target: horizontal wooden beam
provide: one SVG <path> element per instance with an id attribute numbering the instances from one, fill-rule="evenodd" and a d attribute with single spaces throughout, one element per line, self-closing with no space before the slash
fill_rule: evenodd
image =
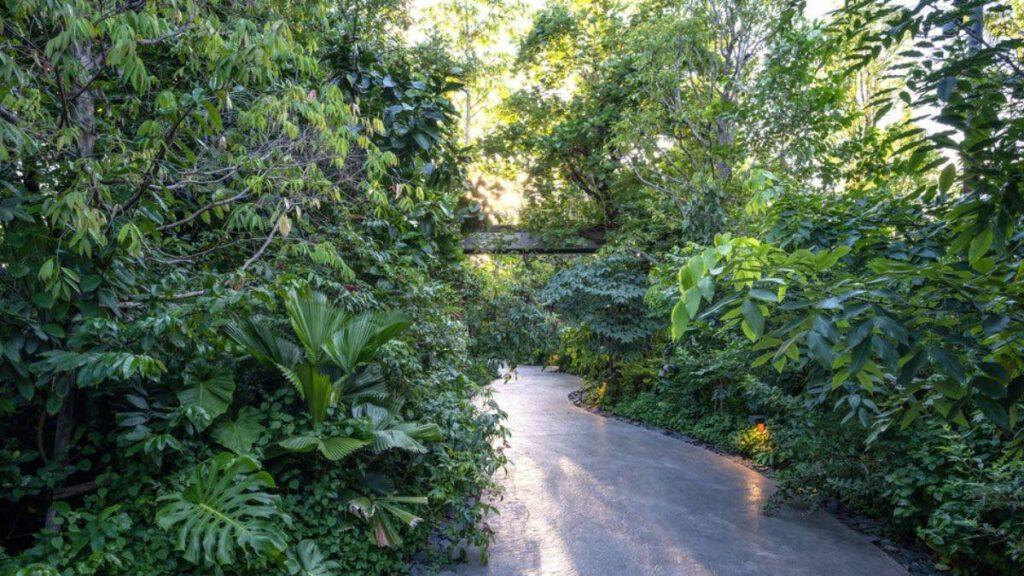
<path id="1" fill-rule="evenodd" d="M 564 244 L 552 245 L 526 231 L 505 228 L 468 233 L 462 240 L 463 251 L 467 254 L 521 254 L 525 253 L 542 254 L 583 254 L 594 253 L 600 248 L 600 244 L 585 238 L 578 238 L 571 242 Z"/>

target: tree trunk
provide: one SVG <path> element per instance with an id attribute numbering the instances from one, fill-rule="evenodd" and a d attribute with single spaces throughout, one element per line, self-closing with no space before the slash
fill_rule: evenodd
<path id="1" fill-rule="evenodd" d="M 721 150 L 728 151 L 734 144 L 734 136 L 731 121 L 726 118 L 717 118 L 715 122 L 716 126 L 717 144 Z M 727 181 L 731 178 L 732 172 L 732 168 L 727 160 L 719 159 L 715 161 L 715 170 L 719 180 L 723 181 Z"/>
<path id="2" fill-rule="evenodd" d="M 56 422 L 52 455 L 51 461 L 58 465 L 63 464 L 66 459 L 74 424 L 75 384 L 70 377 L 65 377 L 69 380 L 67 393 L 63 400 Z M 45 530 L 56 530 L 55 518 L 56 514 L 55 504 L 61 489 L 55 486 L 51 503 L 47 510 L 45 520 Z"/>
<path id="3" fill-rule="evenodd" d="M 80 159 L 87 159 L 93 156 L 96 139 L 95 114 L 95 92 L 87 85 L 83 85 L 76 98 L 70 103 L 72 120 L 79 128 L 78 145 L 78 155 Z M 56 421 L 53 444 L 52 461 L 56 464 L 62 464 L 65 460 L 75 424 L 74 413 L 76 398 L 76 386 L 74 374 L 65 376 L 66 392 Z M 73 54 L 83 68 L 82 81 L 87 82 L 93 77 L 97 65 L 92 42 L 76 42 L 73 46 Z M 54 486 L 54 496 L 45 516 L 45 529 L 56 530 L 55 522 L 56 510 L 54 505 L 61 490 L 61 486 Z"/>

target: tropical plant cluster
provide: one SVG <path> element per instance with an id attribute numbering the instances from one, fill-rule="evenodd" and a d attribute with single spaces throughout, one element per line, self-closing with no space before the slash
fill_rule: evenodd
<path id="1" fill-rule="evenodd" d="M 505 462 L 493 443 L 504 435 L 500 414 L 477 389 L 491 372 L 470 357 L 470 336 L 457 305 L 468 278 L 458 244 L 465 156 L 450 95 L 461 86 L 455 62 L 442 42 L 405 43 L 408 8 L 390 0 L 368 2 L 19 0 L 0 3 L 0 380 L 0 574 L 388 574 L 405 572 L 414 553 L 430 549 L 422 561 L 447 560 L 469 544 L 486 550 L 488 536 L 481 526 L 493 472 Z"/>
<path id="2" fill-rule="evenodd" d="M 863 0 L 811 18 L 801 2 L 705 0 L 677 2 L 551 2 L 537 14 L 516 61 L 526 85 L 502 104 L 502 125 L 484 144 L 497 163 L 525 171 L 527 200 L 521 220 L 536 229 L 604 230 L 608 245 L 598 254 L 561 267 L 548 281 L 540 301 L 558 316 L 560 364 L 589 381 L 588 399 L 622 415 L 686 433 L 775 468 L 785 504 L 850 508 L 879 519 L 892 536 L 929 546 L 939 566 L 958 574 L 1016 574 L 1024 570 L 1024 352 L 1022 304 L 1024 185 L 1022 173 L 1024 12 L 1017 1 Z"/>

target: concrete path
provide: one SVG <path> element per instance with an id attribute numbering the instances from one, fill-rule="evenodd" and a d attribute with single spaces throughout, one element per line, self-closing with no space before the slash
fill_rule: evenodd
<path id="1" fill-rule="evenodd" d="M 774 487 L 768 479 L 738 463 L 665 435 L 591 413 L 573 406 L 566 396 L 582 384 L 576 377 L 520 366 L 517 377 L 507 384 L 495 383 L 497 401 L 509 415 L 508 425 L 512 432 L 509 475 L 501 479 L 507 490 L 499 505 L 500 515 L 489 522 L 496 533 L 487 567 L 475 561 L 455 568 L 458 575 L 630 576 L 634 575 L 715 576 L 752 575 L 875 576 L 906 575 L 902 568 L 859 535 L 823 513 L 807 515 L 791 513 L 766 518 L 760 509 Z"/>

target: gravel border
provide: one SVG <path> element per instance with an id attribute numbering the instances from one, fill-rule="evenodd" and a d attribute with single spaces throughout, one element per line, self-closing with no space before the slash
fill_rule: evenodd
<path id="1" fill-rule="evenodd" d="M 918 542 L 898 542 L 884 536 L 882 524 L 876 520 L 852 510 L 834 501 L 825 506 L 825 511 L 849 528 L 863 535 L 875 546 L 915 576 L 951 576 L 951 572 L 936 567 L 936 557 L 933 553 Z M 771 468 L 757 464 L 750 459 L 724 450 L 718 447 L 678 432 L 621 416 L 598 407 L 589 405 L 584 402 L 585 387 L 569 393 L 568 398 L 573 405 L 596 415 L 617 420 L 671 437 L 695 446 L 703 448 L 753 470 L 769 478 L 773 478 L 775 472 Z"/>

